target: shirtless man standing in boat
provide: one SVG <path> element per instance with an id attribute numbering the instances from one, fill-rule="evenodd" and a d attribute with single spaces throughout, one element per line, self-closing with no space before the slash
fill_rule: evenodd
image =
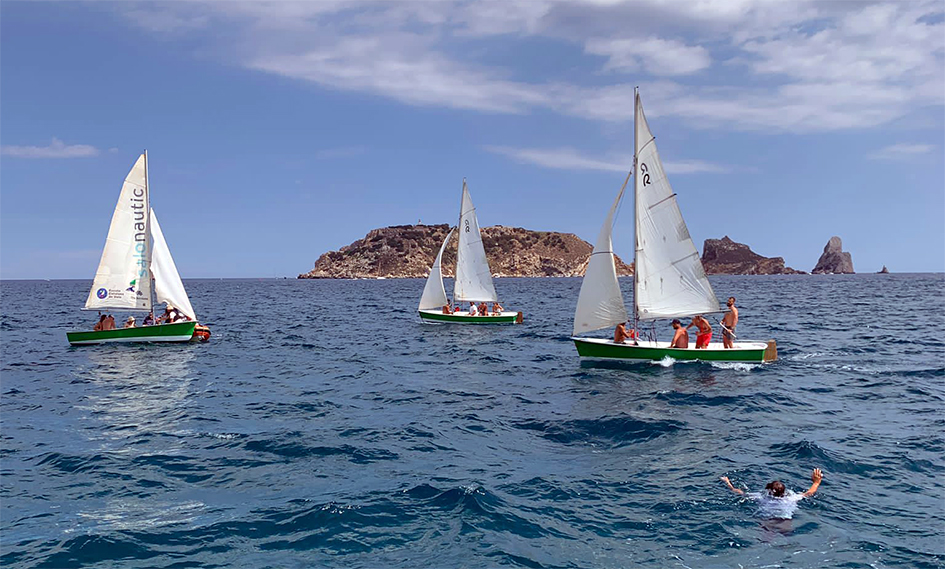
<path id="1" fill-rule="evenodd" d="M 724 314 L 722 321 L 722 332 L 723 344 L 725 348 L 733 348 L 733 341 L 735 338 L 735 328 L 738 322 L 738 310 L 735 306 L 735 297 L 728 297 L 727 304 L 729 311 Z"/>
<path id="2" fill-rule="evenodd" d="M 670 348 L 688 348 L 688 343 L 689 339 L 687 329 L 681 325 L 681 321 L 675 318 L 672 322 L 672 326 L 675 331 L 673 339 L 670 345 Z"/>

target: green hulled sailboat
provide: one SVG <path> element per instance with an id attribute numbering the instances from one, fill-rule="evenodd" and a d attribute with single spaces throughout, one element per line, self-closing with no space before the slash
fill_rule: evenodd
<path id="1" fill-rule="evenodd" d="M 497 295 L 483 245 L 475 209 L 471 200 L 465 179 L 463 184 L 459 222 L 459 233 L 453 299 L 453 303 L 474 302 L 494 303 L 498 301 Z M 471 315 L 463 310 L 445 312 L 444 307 L 452 306 L 447 298 L 443 281 L 441 267 L 442 256 L 453 230 L 451 230 L 441 246 L 432 266 L 422 294 L 418 309 L 421 319 L 426 322 L 439 322 L 469 324 L 507 324 L 522 323 L 523 316 L 521 312 L 502 311 L 497 314 Z"/>
<path id="2" fill-rule="evenodd" d="M 706 349 L 670 348 L 670 342 L 638 339 L 635 327 L 641 322 L 719 312 L 719 302 L 707 278 L 698 253 L 688 231 L 658 154 L 655 141 L 645 119 L 639 93 L 635 91 L 634 165 L 608 213 L 586 269 L 575 314 L 572 338 L 581 357 L 638 360 L 661 360 L 668 357 L 678 360 L 762 362 L 777 359 L 775 341 L 739 341 L 727 350 L 722 343 L 711 342 Z M 634 220 L 635 238 L 634 261 L 634 338 L 619 344 L 610 339 L 579 337 L 578 334 L 616 326 L 629 320 L 617 278 L 612 243 L 613 223 L 625 189 L 632 177 L 634 184 Z"/>
<path id="3" fill-rule="evenodd" d="M 83 311 L 116 311 L 151 312 L 156 300 L 174 309 L 188 319 L 166 324 L 103 330 L 71 331 L 66 334 L 71 345 L 137 342 L 183 342 L 209 339 L 209 328 L 199 325 L 154 211 L 150 206 L 147 163 L 147 151 L 138 158 L 125 180 L 113 215 L 102 256 Z"/>

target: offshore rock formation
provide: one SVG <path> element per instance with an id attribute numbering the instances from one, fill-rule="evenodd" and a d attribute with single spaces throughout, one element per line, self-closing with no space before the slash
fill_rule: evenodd
<path id="1" fill-rule="evenodd" d="M 839 237 L 833 235 L 828 242 L 814 269 L 812 270 L 812 274 L 854 274 L 851 253 L 842 251 L 842 243 Z"/>
<path id="2" fill-rule="evenodd" d="M 721 240 L 713 239 L 705 240 L 702 262 L 707 274 L 767 275 L 772 274 L 804 274 L 804 272 L 785 266 L 783 257 L 768 258 L 755 253 L 746 245 L 732 241 L 729 237 L 725 235 Z"/>
<path id="3" fill-rule="evenodd" d="M 339 250 L 324 253 L 316 262 L 312 271 L 300 274 L 298 278 L 425 278 L 450 227 L 446 224 L 436 225 L 418 225 L 389 226 L 370 231 L 365 237 Z M 593 246 L 572 234 L 537 231 L 499 226 L 482 228 L 483 245 L 493 274 L 498 277 L 540 277 L 583 276 Z M 458 235 L 454 233 L 444 253 L 441 266 L 444 276 L 454 276 Z M 632 268 L 617 258 L 617 273 L 622 276 L 632 274 Z"/>

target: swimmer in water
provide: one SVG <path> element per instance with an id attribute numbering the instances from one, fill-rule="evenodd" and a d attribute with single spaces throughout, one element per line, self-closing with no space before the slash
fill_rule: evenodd
<path id="1" fill-rule="evenodd" d="M 820 468 L 815 468 L 811 476 L 812 484 L 809 489 L 802 493 L 797 493 L 786 489 L 783 483 L 777 480 L 766 484 L 764 492 L 747 492 L 733 486 L 728 477 L 723 476 L 719 479 L 725 483 L 730 490 L 740 495 L 744 495 L 759 503 L 759 513 L 764 517 L 769 519 L 788 520 L 792 518 L 798 503 L 803 498 L 813 496 L 817 491 L 823 477 Z"/>

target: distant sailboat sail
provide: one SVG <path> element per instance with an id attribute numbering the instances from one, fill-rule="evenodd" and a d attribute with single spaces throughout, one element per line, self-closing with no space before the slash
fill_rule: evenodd
<path id="1" fill-rule="evenodd" d="M 155 294 L 158 302 L 168 303 L 193 320 L 197 319 L 184 287 L 178 271 L 172 257 L 153 209 L 150 214 L 151 228 L 151 233 L 154 242 L 151 269 L 154 279 Z"/>
<path id="2" fill-rule="evenodd" d="M 482 301 L 497 302 L 498 298 L 494 286 L 490 269 L 488 264 L 474 207 L 464 179 L 459 224 L 459 238 L 457 254 L 456 276 L 454 286 L 454 302 L 469 301 Z"/>
<path id="3" fill-rule="evenodd" d="M 696 248 L 690 236 L 658 154 L 654 137 L 647 124 L 639 94 L 636 97 L 635 138 L 636 174 L 634 178 L 636 218 L 636 240 L 634 301 L 638 320 L 678 317 L 717 311 L 719 303 L 707 278 Z"/>
<path id="4" fill-rule="evenodd" d="M 617 277 L 612 242 L 612 231 L 613 221 L 629 179 L 629 175 L 607 215 L 592 253 L 589 259 L 580 291 L 574 319 L 573 330 L 574 334 L 610 327 L 627 321 L 628 317 Z"/>
<path id="5" fill-rule="evenodd" d="M 149 268 L 150 256 L 150 246 L 148 222 L 149 199 L 147 182 L 146 157 L 142 153 L 125 179 L 111 222 L 102 255 L 85 307 L 90 310 L 127 309 L 149 311 L 151 307 L 151 288 Z"/>
<path id="6" fill-rule="evenodd" d="M 449 240 L 453 232 L 452 228 L 444 240 L 432 266 L 421 297 L 419 306 L 419 310 L 432 309 L 440 308 L 449 303 L 443 284 L 441 266 L 442 256 Z"/>

